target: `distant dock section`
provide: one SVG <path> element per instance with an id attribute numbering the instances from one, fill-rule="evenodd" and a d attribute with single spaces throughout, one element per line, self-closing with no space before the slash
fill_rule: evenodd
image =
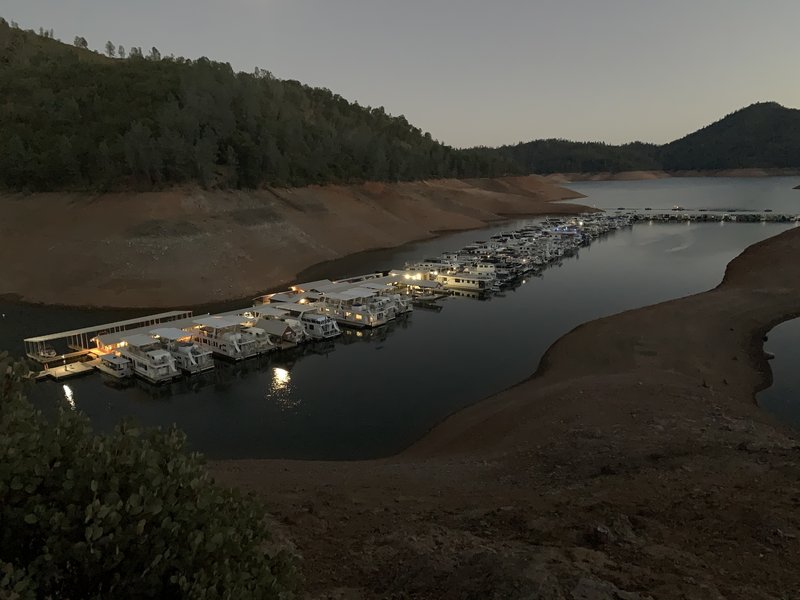
<path id="1" fill-rule="evenodd" d="M 719 209 L 688 209 L 677 206 L 669 209 L 659 208 L 630 209 L 626 208 L 605 209 L 609 213 L 623 214 L 630 218 L 632 222 L 696 222 L 700 223 L 709 222 L 731 222 L 754 223 L 762 222 L 785 223 L 800 222 L 800 214 L 777 213 L 770 210 L 753 211 L 738 209 L 723 210 Z"/>

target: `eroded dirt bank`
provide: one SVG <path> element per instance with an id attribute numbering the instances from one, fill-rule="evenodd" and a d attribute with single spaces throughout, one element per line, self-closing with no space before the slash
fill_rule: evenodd
<path id="1" fill-rule="evenodd" d="M 796 436 L 773 421 L 754 404 L 754 391 L 765 385 L 770 375 L 760 347 L 763 333 L 780 320 L 800 314 L 800 229 L 794 229 L 749 248 L 729 265 L 723 284 L 712 291 L 594 321 L 577 328 L 551 346 L 534 378 L 452 416 L 404 453 L 386 460 L 361 462 L 231 461 L 211 464 L 217 479 L 259 492 L 274 517 L 278 530 L 305 558 L 308 598 L 408 598 L 676 599 L 776 599 L 800 597 L 800 448 Z"/>
<path id="2" fill-rule="evenodd" d="M 0 294 L 13 294 L 25 301 L 83 306 L 142 307 L 188 306 L 251 295 L 293 280 L 296 274 L 309 266 L 368 249 L 390 247 L 433 236 L 436 231 L 478 228 L 506 217 L 591 210 L 575 205 L 551 205 L 550 201 L 583 197 L 535 176 L 469 180 L 445 180 L 390 184 L 371 183 L 354 186 L 331 186 L 232 192 L 194 190 L 103 195 L 67 194 L 0 195 L 0 254 L 5 257 L 0 273 Z"/>

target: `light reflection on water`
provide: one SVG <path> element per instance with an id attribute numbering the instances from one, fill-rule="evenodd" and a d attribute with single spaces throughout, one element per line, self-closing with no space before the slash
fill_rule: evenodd
<path id="1" fill-rule="evenodd" d="M 72 390 L 69 385 L 63 384 L 62 388 L 64 395 L 65 400 L 72 410 L 76 410 L 76 405 L 74 399 L 74 395 Z"/>

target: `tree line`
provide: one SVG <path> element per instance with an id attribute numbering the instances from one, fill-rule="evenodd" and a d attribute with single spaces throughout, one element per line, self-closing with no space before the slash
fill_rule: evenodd
<path id="1" fill-rule="evenodd" d="M 516 168 L 506 157 L 477 150 L 458 150 L 440 143 L 401 116 L 391 116 L 382 108 L 362 107 L 326 89 L 309 87 L 293 80 L 279 80 L 262 68 L 250 73 L 237 73 L 227 64 L 209 60 L 162 57 L 155 47 L 145 55 L 140 48 L 130 48 L 122 61 L 118 47 L 109 41 L 106 56 L 88 50 L 85 38 L 75 38 L 73 47 L 14 28 L 3 21 L 0 25 L 0 91 L 5 101 L 0 110 L 0 185 L 10 189 L 45 190 L 76 189 L 149 189 L 185 183 L 224 188 L 254 188 L 266 185 L 285 186 L 377 180 L 394 181 L 444 177 L 482 177 L 516 172 Z"/>
<path id="2" fill-rule="evenodd" d="M 800 167 L 800 110 L 786 108 L 773 101 L 754 104 L 734 112 L 716 122 L 682 138 L 663 145 L 636 142 L 620 145 L 611 145 L 598 142 L 576 142 L 559 139 L 538 140 L 498 148 L 494 151 L 515 163 L 522 171 L 532 173 L 613 172 L 636 170 L 717 170 L 743 168 L 781 168 Z"/>

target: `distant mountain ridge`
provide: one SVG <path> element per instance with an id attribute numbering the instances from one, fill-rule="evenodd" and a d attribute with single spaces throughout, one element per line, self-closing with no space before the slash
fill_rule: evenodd
<path id="1" fill-rule="evenodd" d="M 611 145 L 598 142 L 575 142 L 558 139 L 539 140 L 501 147 L 494 150 L 517 164 L 524 171 L 538 174 L 648 170 L 682 171 L 751 168 L 783 168 L 800 167 L 800 110 L 783 107 L 774 101 L 753 104 L 728 115 L 718 121 L 675 141 L 662 145 L 637 142 L 621 145 Z"/>

